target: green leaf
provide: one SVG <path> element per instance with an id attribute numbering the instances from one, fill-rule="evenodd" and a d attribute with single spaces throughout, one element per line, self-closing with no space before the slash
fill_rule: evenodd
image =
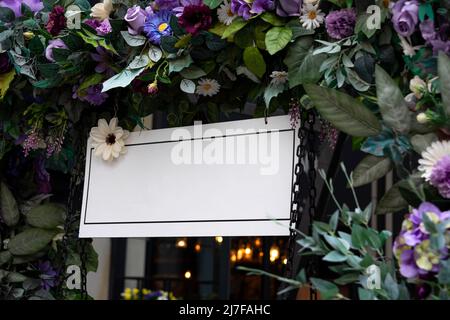
<path id="1" fill-rule="evenodd" d="M 258 48 L 254 47 L 247 47 L 244 51 L 243 55 L 243 59 L 246 67 L 253 73 L 260 78 L 263 76 L 266 71 L 266 64 L 263 57 Z"/>
<path id="2" fill-rule="evenodd" d="M 0 7 L 0 21 L 5 22 L 11 22 L 15 20 L 15 16 L 14 11 L 7 7 Z"/>
<path id="3" fill-rule="evenodd" d="M 193 61 L 190 55 L 184 55 L 184 56 L 177 58 L 179 59 L 171 60 L 169 62 L 169 74 L 173 72 L 179 72 L 185 68 L 189 67 L 193 62 Z"/>
<path id="4" fill-rule="evenodd" d="M 337 251 L 333 250 L 327 254 L 322 258 L 323 261 L 334 262 L 343 262 L 347 260 L 347 256 L 344 255 Z"/>
<path id="5" fill-rule="evenodd" d="M 131 63 L 129 64 L 127 68 L 130 69 L 138 69 L 145 68 L 149 65 L 150 61 L 150 59 L 148 55 L 147 54 L 143 54 L 141 55 L 135 56 Z"/>
<path id="6" fill-rule="evenodd" d="M 339 212 L 338 210 L 334 212 L 330 218 L 329 223 L 330 229 L 334 232 L 336 231 L 339 219 Z"/>
<path id="7" fill-rule="evenodd" d="M 267 108 L 269 108 L 270 103 L 271 99 L 277 96 L 285 90 L 285 85 L 283 84 L 271 84 L 265 88 L 264 93 L 264 100 Z"/>
<path id="8" fill-rule="evenodd" d="M 132 35 L 127 31 L 121 31 L 121 34 L 124 39 L 129 46 L 132 47 L 138 47 L 144 45 L 147 40 L 148 39 L 144 36 L 140 35 Z"/>
<path id="9" fill-rule="evenodd" d="M 355 34 L 357 34 L 361 32 L 368 38 L 370 38 L 376 33 L 377 29 L 375 28 L 370 28 L 369 29 L 367 21 L 371 16 L 371 14 L 365 13 L 358 16 L 355 27 Z"/>
<path id="10" fill-rule="evenodd" d="M 31 228 L 23 231 L 12 238 L 11 239 L 8 245 L 9 251 L 14 255 L 31 255 L 36 253 L 43 249 L 51 242 L 57 231 L 53 230 L 47 230 L 36 228 Z"/>
<path id="11" fill-rule="evenodd" d="M 12 283 L 19 283 L 24 282 L 27 278 L 26 276 L 20 273 L 16 272 L 9 272 L 7 276 L 7 282 Z"/>
<path id="12" fill-rule="evenodd" d="M 56 204 L 50 203 L 45 204 L 32 208 L 26 216 L 27 223 L 34 227 L 45 229 L 54 229 L 64 223 L 64 219 L 65 209 L 61 206 Z"/>
<path id="13" fill-rule="evenodd" d="M 377 206 L 376 210 L 376 214 L 380 214 L 393 213 L 408 207 L 408 203 L 402 196 L 400 192 L 397 184 L 390 189 L 384 195 L 380 200 Z"/>
<path id="14" fill-rule="evenodd" d="M 3 251 L 1 252 L 0 253 L 0 266 L 1 266 L 6 263 L 10 261 L 12 257 L 11 253 L 8 251 Z"/>
<path id="15" fill-rule="evenodd" d="M 431 145 L 431 143 L 437 140 L 439 138 L 433 133 L 430 133 L 426 134 L 422 134 L 424 135 L 419 134 L 412 136 L 410 140 L 414 150 L 415 151 L 419 154 L 421 154 L 427 147 Z"/>
<path id="16" fill-rule="evenodd" d="M 316 85 L 308 84 L 303 86 L 313 102 L 316 108 L 322 116 L 340 130 L 352 136 L 364 137 L 378 135 L 381 131 L 381 125 L 375 115 L 358 100 L 346 94 L 330 88 L 321 87 Z"/>
<path id="17" fill-rule="evenodd" d="M 169 53 L 177 53 L 178 51 L 178 50 L 175 46 L 179 39 L 173 36 L 163 36 L 165 37 L 161 37 L 161 48 L 165 51 Z"/>
<path id="18" fill-rule="evenodd" d="M 312 50 L 313 38 L 311 37 L 301 37 L 294 42 L 289 48 L 284 62 L 288 68 L 289 87 L 292 88 L 301 84 L 312 83 L 317 83 L 323 75 L 319 70 L 321 65 L 327 56 L 323 54 L 314 55 Z"/>
<path id="19" fill-rule="evenodd" d="M 445 260 L 441 261 L 441 267 L 437 277 L 438 277 L 439 283 L 443 285 L 450 285 L 450 259 Z"/>
<path id="20" fill-rule="evenodd" d="M 375 298 L 375 294 L 373 290 L 366 289 L 359 287 L 358 290 L 358 295 L 360 300 L 374 300 Z"/>
<path id="21" fill-rule="evenodd" d="M 384 285 L 383 286 L 386 291 L 388 295 L 391 300 L 397 300 L 399 296 L 399 289 L 398 285 L 393 278 L 390 273 L 388 273 L 384 281 Z"/>
<path id="22" fill-rule="evenodd" d="M 339 285 L 345 285 L 353 283 L 355 283 L 359 280 L 360 274 L 358 273 L 347 273 L 349 274 L 345 274 L 338 278 L 334 280 L 335 283 Z"/>
<path id="23" fill-rule="evenodd" d="M 39 36 L 35 36 L 30 40 L 29 45 L 28 47 L 33 54 L 38 55 L 42 54 L 44 50 L 44 46 Z"/>
<path id="24" fill-rule="evenodd" d="M 339 293 L 339 289 L 336 285 L 331 282 L 317 278 L 310 278 L 312 284 L 314 288 L 320 292 L 321 296 L 321 298 L 326 300 L 334 298 Z"/>
<path id="25" fill-rule="evenodd" d="M 264 12 L 260 17 L 262 20 L 267 22 L 274 26 L 284 26 L 285 24 L 285 23 L 284 19 L 283 19 L 272 12 Z"/>
<path id="26" fill-rule="evenodd" d="M 358 187 L 370 183 L 377 180 L 387 174 L 392 168 L 392 163 L 390 159 L 386 157 L 378 157 L 371 155 L 367 155 L 357 166 L 353 172 L 353 186 Z"/>
<path id="27" fill-rule="evenodd" d="M 204 70 L 197 66 L 193 65 L 190 66 L 180 71 L 180 75 L 185 78 L 191 80 L 200 78 L 204 76 L 206 76 L 206 72 Z"/>
<path id="28" fill-rule="evenodd" d="M 14 197 L 11 192 L 3 181 L 0 185 L 0 198 L 1 204 L 0 204 L 2 216 L 4 222 L 7 226 L 12 227 L 16 225 L 19 221 L 20 215 L 17 203 Z"/>
<path id="29" fill-rule="evenodd" d="M 310 35 L 314 34 L 314 30 L 310 30 L 303 27 L 299 19 L 292 19 L 294 20 L 290 20 L 286 25 L 288 27 L 292 29 L 293 34 L 292 38 L 295 39 L 302 36 Z"/>
<path id="30" fill-rule="evenodd" d="M 238 31 L 244 27 L 246 26 L 249 21 L 247 20 L 243 20 L 243 19 L 239 17 L 235 19 L 234 20 L 230 25 L 225 28 L 222 35 L 222 39 L 225 39 L 233 35 Z"/>
<path id="31" fill-rule="evenodd" d="M 292 30 L 287 27 L 272 27 L 267 33 L 265 39 L 265 45 L 267 50 L 269 54 L 273 55 L 281 50 L 285 48 L 292 38 Z"/>
<path id="32" fill-rule="evenodd" d="M 364 228 L 357 224 L 353 224 L 351 230 L 352 228 L 351 236 L 351 240 L 353 247 L 359 249 L 365 246 Z"/>
<path id="33" fill-rule="evenodd" d="M 378 64 L 375 71 L 376 77 L 376 83 L 378 103 L 384 122 L 391 128 L 400 133 L 406 133 L 410 130 L 411 113 L 398 86 L 390 76 Z"/>
<path id="34" fill-rule="evenodd" d="M 14 79 L 16 73 L 14 68 L 12 68 L 9 72 L 2 74 L 0 74 L 0 101 L 3 99 L 10 86 L 11 83 Z"/>
<path id="35" fill-rule="evenodd" d="M 83 32 L 79 31 L 77 33 L 83 40 L 86 43 L 96 48 L 99 46 L 103 47 L 109 51 L 115 54 L 117 54 L 117 52 L 111 44 L 107 43 L 105 38 L 97 36 L 86 29 L 83 29 Z"/>
<path id="36" fill-rule="evenodd" d="M 103 75 L 99 73 L 95 73 L 87 77 L 80 85 L 77 91 L 79 93 L 86 89 L 90 87 L 98 84 L 102 81 L 103 77 Z"/>
<path id="37" fill-rule="evenodd" d="M 124 69 L 123 71 L 116 75 L 112 77 L 103 83 L 103 88 L 102 92 L 105 92 L 113 88 L 120 87 L 124 87 L 128 86 L 131 82 L 145 70 L 145 68 L 139 68 L 141 69 L 136 69 L 132 70 L 128 69 Z"/>
<path id="38" fill-rule="evenodd" d="M 218 7 L 223 1 L 224 0 L 203 0 L 204 4 L 208 6 L 209 8 L 214 9 Z"/>
<path id="39" fill-rule="evenodd" d="M 444 52 L 440 51 L 438 58 L 438 71 L 440 87 L 440 93 L 441 91 L 443 105 L 446 112 L 447 116 L 450 116 L 450 59 Z"/>

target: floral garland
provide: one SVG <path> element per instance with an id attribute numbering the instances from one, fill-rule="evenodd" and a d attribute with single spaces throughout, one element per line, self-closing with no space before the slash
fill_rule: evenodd
<path id="1" fill-rule="evenodd" d="M 406 220 L 395 246 L 402 275 L 412 281 L 437 281 L 437 275 L 448 266 L 448 216 L 450 192 L 450 58 L 450 2 L 443 0 L 359 0 L 166 0 L 121 2 L 105 0 L 92 6 L 87 0 L 0 0 L 0 115 L 1 127 L 0 158 L 5 168 L 3 178 L 15 193 L 30 196 L 50 193 L 52 189 L 51 177 L 59 172 L 67 174 L 73 166 L 76 125 L 90 126 L 96 154 L 109 162 L 125 153 L 124 140 L 135 127 L 144 127 L 142 118 L 158 110 L 165 111 L 170 126 L 191 124 L 195 118 L 215 123 L 220 116 L 251 104 L 255 106 L 254 116 L 260 117 L 280 109 L 291 113 L 294 123 L 303 108 L 315 108 L 321 116 L 325 138 L 335 143 L 338 130 L 352 136 L 354 146 L 369 155 L 353 170 L 354 187 L 369 184 L 394 169 L 399 180 L 377 205 L 378 213 L 395 212 L 411 207 L 415 208 Z M 428 219 L 439 225 L 435 233 Z M 411 232 L 419 239 L 411 241 Z"/>

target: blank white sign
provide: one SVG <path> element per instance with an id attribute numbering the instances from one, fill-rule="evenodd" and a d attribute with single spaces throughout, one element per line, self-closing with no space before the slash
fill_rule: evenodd
<path id="1" fill-rule="evenodd" d="M 137 132 L 133 132 L 126 141 L 127 153 L 109 163 L 95 156 L 89 140 L 88 144 L 82 212 L 80 226 L 80 237 L 142 237 L 221 236 L 257 236 L 288 235 L 294 164 L 296 160 L 295 149 L 298 142 L 295 132 L 290 125 L 289 116 L 270 117 L 266 126 L 264 119 L 257 119 Z"/>

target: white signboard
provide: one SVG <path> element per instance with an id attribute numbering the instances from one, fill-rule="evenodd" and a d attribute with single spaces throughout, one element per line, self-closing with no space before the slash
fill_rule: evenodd
<path id="1" fill-rule="evenodd" d="M 264 119 L 257 119 L 202 125 L 197 123 L 193 126 L 136 132 L 131 133 L 126 141 L 127 153 L 110 162 L 95 156 L 89 140 L 88 144 L 82 212 L 80 226 L 80 237 L 151 237 L 202 236 L 256 236 L 289 235 L 291 193 L 294 165 L 296 161 L 295 148 L 299 141 L 290 125 L 289 116 L 270 117 L 266 126 Z"/>

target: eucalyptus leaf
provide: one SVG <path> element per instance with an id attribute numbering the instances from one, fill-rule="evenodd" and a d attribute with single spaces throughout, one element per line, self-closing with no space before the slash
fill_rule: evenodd
<path id="1" fill-rule="evenodd" d="M 2 182 L 0 185 L 0 201 L 1 201 L 0 205 L 2 217 L 5 224 L 10 227 L 14 227 L 19 221 L 20 215 L 17 203 L 13 195 L 7 186 Z"/>
<path id="2" fill-rule="evenodd" d="M 347 260 L 347 256 L 339 252 L 334 250 L 325 255 L 322 259 L 323 261 L 332 262 L 343 262 Z"/>
<path id="3" fill-rule="evenodd" d="M 175 72 L 179 72 L 185 68 L 189 67 L 193 62 L 193 61 L 190 55 L 184 55 L 174 60 L 170 60 L 169 63 L 169 73 Z"/>
<path id="4" fill-rule="evenodd" d="M 339 289 L 336 285 L 331 282 L 317 278 L 311 277 L 313 278 L 310 278 L 312 284 L 314 288 L 320 292 L 322 298 L 326 300 L 334 298 L 339 293 Z"/>
<path id="5" fill-rule="evenodd" d="M 270 103 L 271 99 L 277 96 L 285 90 L 285 85 L 283 84 L 271 84 L 265 88 L 264 95 L 264 100 L 266 104 L 266 107 L 269 108 Z"/>
<path id="6" fill-rule="evenodd" d="M 141 54 L 143 55 L 136 56 L 129 65 L 128 68 L 131 69 L 139 69 L 147 67 L 148 63 L 149 65 L 150 60 L 149 56 L 146 54 Z"/>
<path id="7" fill-rule="evenodd" d="M 8 245 L 8 249 L 13 255 L 17 255 L 21 256 L 26 255 L 31 255 L 36 253 L 45 248 L 51 241 L 58 231 L 53 230 L 48 230 L 36 228 L 30 228 L 25 230 L 11 238 Z"/>
<path id="8" fill-rule="evenodd" d="M 323 118 L 327 120 L 340 130 L 350 135 L 360 137 L 364 137 L 376 135 L 381 132 L 381 124 L 374 114 L 360 102 L 352 97 L 346 94 L 330 88 L 321 87 L 316 85 L 308 84 L 303 86 L 304 87 L 308 95 Z"/>
<path id="9" fill-rule="evenodd" d="M 371 155 L 367 155 L 357 166 L 353 172 L 353 186 L 358 187 L 370 183 L 377 180 L 387 174 L 392 168 L 392 163 L 390 159 L 385 157 L 379 157 Z"/>
<path id="10" fill-rule="evenodd" d="M 378 104 L 384 121 L 389 127 L 398 132 L 403 133 L 409 132 L 411 119 L 409 109 L 399 88 L 392 78 L 380 66 L 376 66 L 375 72 L 376 76 L 376 81 Z"/>

